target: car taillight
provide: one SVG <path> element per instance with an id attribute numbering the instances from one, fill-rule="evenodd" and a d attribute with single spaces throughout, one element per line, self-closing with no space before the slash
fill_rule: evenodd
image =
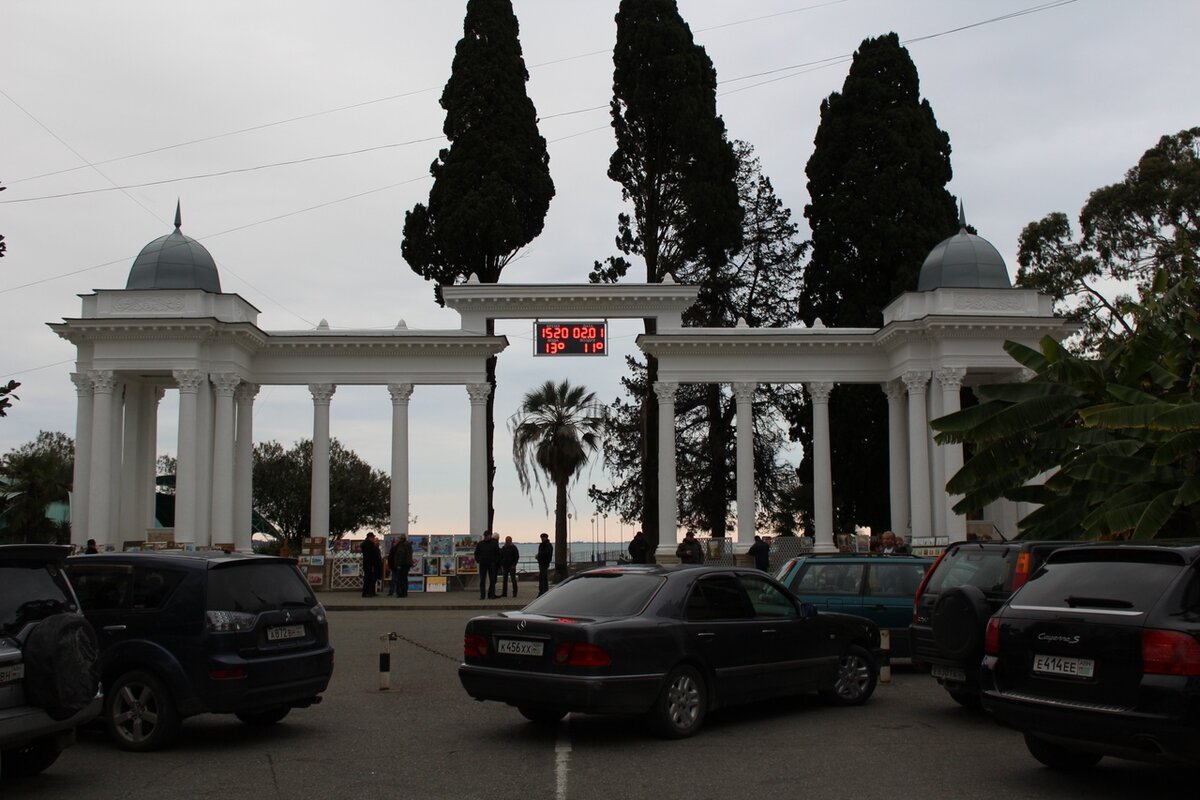
<path id="1" fill-rule="evenodd" d="M 985 634 L 985 654 L 989 656 L 1000 656 L 1000 620 L 996 617 L 990 617 L 987 623 Z"/>
<path id="2" fill-rule="evenodd" d="M 1147 674 L 1154 674 L 1188 676 L 1200 676 L 1200 642 L 1191 636 L 1177 631 L 1149 629 L 1143 631 L 1142 640 L 1143 672 Z"/>
<path id="3" fill-rule="evenodd" d="M 944 549 L 935 561 L 925 573 L 914 596 L 913 615 L 912 621 L 915 625 L 918 621 L 918 610 L 920 605 L 920 601 L 930 579 L 940 564 L 941 560 L 945 557 L 948 551 Z"/>
<path id="4" fill-rule="evenodd" d="M 206 627 L 209 632 L 236 632 L 252 630 L 255 626 L 256 620 L 256 615 L 251 613 L 228 611 L 215 611 L 211 610 L 206 612 Z"/>
<path id="5" fill-rule="evenodd" d="M 1013 580 L 1012 591 L 1015 592 L 1025 584 L 1029 577 L 1031 558 L 1031 554 L 1027 552 L 1023 552 L 1018 555 L 1016 562 L 1015 572 Z"/>
<path id="6" fill-rule="evenodd" d="M 554 656 L 554 661 L 558 664 L 581 667 L 602 667 L 611 663 L 611 657 L 605 650 L 593 644 L 581 643 L 568 643 L 558 646 Z"/>
<path id="7" fill-rule="evenodd" d="M 464 637 L 464 657 L 486 657 L 489 652 L 489 647 L 487 639 L 482 636 L 467 633 Z"/>

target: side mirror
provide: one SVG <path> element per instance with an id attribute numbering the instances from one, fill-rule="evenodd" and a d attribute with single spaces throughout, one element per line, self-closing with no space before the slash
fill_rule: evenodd
<path id="1" fill-rule="evenodd" d="M 801 616 L 806 619 L 811 618 L 815 618 L 818 614 L 818 608 L 813 604 L 805 602 L 801 602 Z"/>

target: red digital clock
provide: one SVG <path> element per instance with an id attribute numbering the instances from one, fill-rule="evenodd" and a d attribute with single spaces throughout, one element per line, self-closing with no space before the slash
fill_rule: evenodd
<path id="1" fill-rule="evenodd" d="M 534 355 L 539 356 L 556 356 L 569 355 L 602 356 L 607 354 L 606 322 L 534 322 Z"/>

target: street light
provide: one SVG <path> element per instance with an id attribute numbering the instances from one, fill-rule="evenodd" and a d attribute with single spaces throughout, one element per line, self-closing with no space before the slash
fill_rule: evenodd
<path id="1" fill-rule="evenodd" d="M 592 545 L 593 543 L 592 561 L 594 562 L 598 561 L 596 548 L 597 538 L 597 529 L 598 531 L 597 519 L 595 515 L 591 516 L 592 534 Z"/>
<path id="2" fill-rule="evenodd" d="M 607 529 L 606 531 L 608 513 L 603 513 L 603 534 L 601 554 L 606 560 L 607 540 Z"/>
<path id="3" fill-rule="evenodd" d="M 568 519 L 568 527 L 567 550 L 565 562 L 570 563 L 571 561 L 570 555 L 571 551 L 570 547 L 571 545 L 571 526 L 573 515 L 570 511 L 567 515 Z"/>

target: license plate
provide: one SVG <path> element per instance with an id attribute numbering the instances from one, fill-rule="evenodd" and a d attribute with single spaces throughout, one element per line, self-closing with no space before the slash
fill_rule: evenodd
<path id="1" fill-rule="evenodd" d="M 24 663 L 19 663 L 14 665 L 0 667 L 0 684 L 10 683 L 22 680 L 24 676 Z"/>
<path id="2" fill-rule="evenodd" d="M 267 628 L 267 637 L 268 641 L 276 641 L 300 638 L 305 637 L 305 627 L 301 624 L 278 626 Z"/>
<path id="3" fill-rule="evenodd" d="M 1033 672 L 1037 673 L 1085 678 L 1094 678 L 1094 660 L 1088 659 L 1043 655 L 1035 655 L 1033 661 Z"/>
<path id="4" fill-rule="evenodd" d="M 528 656 L 543 656 L 543 643 L 532 641 L 505 639 L 499 639 L 497 643 L 497 649 L 499 653 L 506 654 Z"/>
<path id="5" fill-rule="evenodd" d="M 931 666 L 931 675 L 936 678 L 962 682 L 966 682 L 966 674 L 964 669 L 935 664 Z"/>

